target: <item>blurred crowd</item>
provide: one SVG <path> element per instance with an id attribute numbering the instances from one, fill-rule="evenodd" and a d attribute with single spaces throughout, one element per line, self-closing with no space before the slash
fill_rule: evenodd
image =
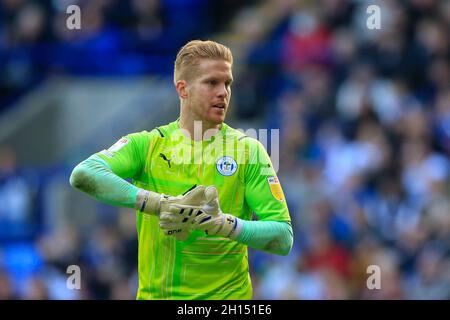
<path id="1" fill-rule="evenodd" d="M 186 39 L 209 37 L 220 31 L 220 39 L 229 44 L 235 55 L 235 79 L 231 115 L 233 119 L 260 122 L 267 128 L 280 128 L 280 178 L 290 209 L 294 230 L 294 249 L 287 258 L 250 250 L 251 270 L 256 299 L 450 299 L 450 37 L 450 0 L 376 0 L 381 10 L 381 29 L 368 29 L 366 22 L 369 15 L 366 10 L 372 1 L 349 1 L 341 0 L 301 1 L 291 0 L 251 1 L 244 6 L 236 1 L 218 1 L 231 5 L 229 14 L 200 0 L 183 2 L 167 1 L 97 1 L 86 1 L 86 28 L 75 35 L 57 26 L 66 14 L 51 1 L 28 2 L 17 0 L 3 0 L 0 12 L 0 71 L 2 75 L 0 99 L 9 99 L 29 82 L 23 80 L 59 72 L 77 75 L 126 75 L 164 73 L 171 74 L 175 52 Z M 89 232 L 81 233 L 74 227 L 55 230 L 29 230 L 28 241 L 9 243 L 0 250 L 0 298 L 63 299 L 134 299 L 137 282 L 137 245 L 133 211 L 98 205 L 102 216 Z M 32 225 L 30 216 L 41 216 L 44 209 L 34 203 L 43 196 L 38 178 L 14 165 L 14 157 L 9 150 L 0 154 L 0 234 L 13 233 L 14 218 Z M 76 263 L 82 270 L 82 290 L 66 290 L 67 266 Z M 381 276 L 380 289 L 370 289 L 367 284 L 372 269 L 368 266 L 378 266 Z M 42 55 L 51 47 L 55 56 Z M 178 18 L 191 12 L 191 20 Z M 20 192 L 21 199 L 12 198 Z"/>
<path id="2" fill-rule="evenodd" d="M 247 55 L 249 63 L 243 73 L 256 72 L 251 76 L 253 92 L 268 92 L 268 96 L 255 96 L 240 112 L 248 118 L 264 109 L 269 128 L 280 128 L 280 176 L 294 221 L 295 247 L 290 259 L 280 259 L 255 253 L 255 272 L 258 276 L 257 296 L 262 298 L 317 299 L 450 299 L 450 144 L 450 1 L 417 0 L 407 1 L 376 1 L 381 10 L 381 30 L 370 30 L 365 22 L 370 15 L 365 10 L 372 1 L 335 1 L 306 2 L 284 1 L 266 4 L 250 14 L 257 20 L 272 21 L 272 26 L 256 32 L 262 38 Z M 381 289 L 370 290 L 367 285 L 371 265 L 378 266 L 381 272 Z"/>
<path id="3" fill-rule="evenodd" d="M 55 75 L 100 76 L 132 76 L 150 74 L 169 74 L 173 72 L 173 57 L 181 46 L 190 39 L 205 37 L 223 27 L 229 16 L 242 5 L 239 1 L 231 0 L 210 1 L 206 0 L 132 0 L 128 1 L 112 0 L 1 0 L 0 5 L 0 112 L 43 80 Z M 72 5 L 77 5 L 80 9 L 80 29 L 69 29 L 67 23 L 73 24 L 76 20 L 74 11 L 67 9 Z M 221 10 L 226 2 L 227 10 Z"/>

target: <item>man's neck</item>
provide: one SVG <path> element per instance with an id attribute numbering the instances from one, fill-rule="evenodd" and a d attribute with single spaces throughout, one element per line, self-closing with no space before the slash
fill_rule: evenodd
<path id="1" fill-rule="evenodd" d="M 201 120 L 196 120 L 192 118 L 187 117 L 183 117 L 181 114 L 179 122 L 179 128 L 186 130 L 190 134 L 190 138 L 195 141 L 208 140 L 220 130 L 223 124 L 211 124 Z"/>

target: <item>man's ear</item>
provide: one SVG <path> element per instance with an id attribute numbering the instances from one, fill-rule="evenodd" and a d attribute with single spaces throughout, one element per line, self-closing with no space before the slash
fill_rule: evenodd
<path id="1" fill-rule="evenodd" d="M 186 99 L 188 97 L 187 84 L 185 80 L 178 80 L 176 83 L 176 89 L 180 98 L 182 99 Z"/>

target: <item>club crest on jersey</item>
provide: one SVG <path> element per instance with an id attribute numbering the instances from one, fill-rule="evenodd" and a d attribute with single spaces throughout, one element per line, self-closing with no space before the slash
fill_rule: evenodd
<path id="1" fill-rule="evenodd" d="M 234 174 L 237 170 L 238 166 L 236 161 L 231 157 L 227 156 L 226 156 L 219 158 L 216 164 L 217 171 L 222 175 L 225 176 L 230 176 Z"/>

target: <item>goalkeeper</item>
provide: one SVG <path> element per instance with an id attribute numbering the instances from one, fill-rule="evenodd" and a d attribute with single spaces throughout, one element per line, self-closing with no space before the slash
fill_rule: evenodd
<path id="1" fill-rule="evenodd" d="M 179 51 L 175 61 L 174 82 L 180 101 L 180 116 L 176 121 L 152 130 L 129 134 L 118 141 L 110 148 L 94 154 L 75 167 L 70 178 L 71 185 L 104 203 L 136 209 L 138 240 L 138 263 L 139 283 L 137 299 L 252 299 L 252 289 L 248 261 L 248 247 L 279 255 L 287 255 L 292 248 L 293 236 L 288 209 L 281 186 L 265 149 L 260 142 L 243 134 L 224 123 L 231 96 L 233 56 L 228 48 L 216 42 L 195 40 L 188 43 Z M 258 220 L 252 221 L 253 212 Z"/>

